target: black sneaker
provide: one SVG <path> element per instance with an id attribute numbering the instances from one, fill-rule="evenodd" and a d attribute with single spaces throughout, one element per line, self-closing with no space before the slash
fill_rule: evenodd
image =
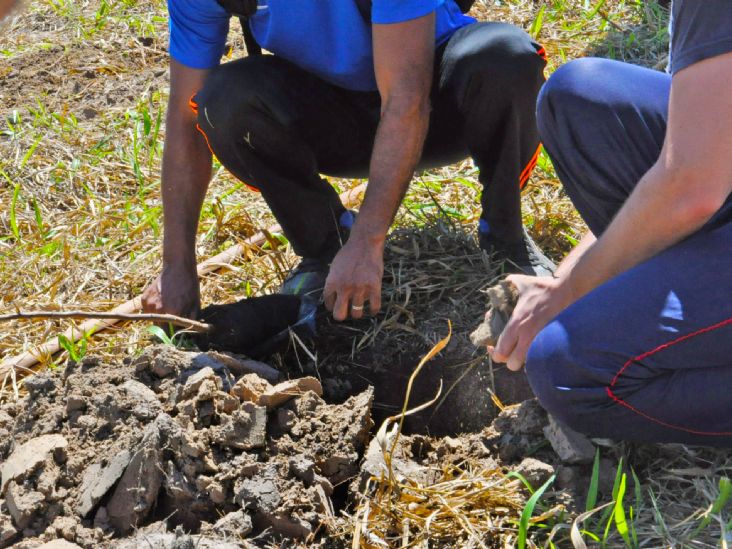
<path id="1" fill-rule="evenodd" d="M 330 265 L 331 259 L 326 260 L 318 258 L 303 258 L 300 262 L 287 276 L 281 288 L 279 293 L 287 295 L 295 295 L 301 297 L 304 302 L 310 302 L 316 305 L 320 302 Z M 338 244 L 337 249 L 341 247 L 348 238 L 355 219 L 356 213 L 346 209 L 341 215 L 339 221 L 339 235 L 341 240 Z"/>
<path id="2" fill-rule="evenodd" d="M 508 273 L 519 273 L 534 276 L 553 276 L 557 266 L 548 258 L 544 254 L 527 232 L 523 227 L 523 240 L 516 243 L 509 243 L 495 238 L 491 233 L 479 230 L 479 242 L 480 248 L 488 253 L 490 257 L 502 262 L 504 271 Z"/>
<path id="3" fill-rule="evenodd" d="M 317 259 L 307 258 L 303 258 L 300 262 L 288 275 L 283 283 L 279 293 L 281 294 L 298 296 L 305 300 L 317 303 L 322 295 L 326 279 L 329 272 L 329 263 Z"/>

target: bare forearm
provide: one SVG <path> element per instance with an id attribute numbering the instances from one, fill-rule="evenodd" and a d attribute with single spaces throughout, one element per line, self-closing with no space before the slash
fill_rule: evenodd
<path id="1" fill-rule="evenodd" d="M 596 237 L 591 231 L 587 231 L 580 241 L 560 263 L 555 273 L 555 278 L 564 278 L 572 271 L 580 259 L 590 248 L 596 241 Z"/>
<path id="2" fill-rule="evenodd" d="M 211 167 L 211 155 L 203 137 L 190 122 L 174 121 L 167 129 L 167 136 L 163 160 L 162 185 L 162 193 L 164 217 L 163 259 L 165 264 L 195 264 L 195 240 L 201 208 L 210 179 Z"/>
<path id="3" fill-rule="evenodd" d="M 385 110 L 377 132 L 371 162 L 369 186 L 353 232 L 353 237 L 357 239 L 362 238 L 379 244 L 383 242 L 406 191 L 420 157 L 428 125 L 428 114 L 429 110 L 426 101 L 407 110 L 397 109 L 393 111 Z"/>
<path id="4" fill-rule="evenodd" d="M 693 182 L 684 180 L 682 175 L 666 171 L 662 166 L 656 165 L 645 175 L 605 232 L 580 258 L 568 277 L 572 295 L 577 299 L 617 275 L 628 270 L 687 237 L 703 226 L 711 217 L 716 209 L 708 207 L 709 202 L 689 193 L 687 186 L 693 186 Z"/>

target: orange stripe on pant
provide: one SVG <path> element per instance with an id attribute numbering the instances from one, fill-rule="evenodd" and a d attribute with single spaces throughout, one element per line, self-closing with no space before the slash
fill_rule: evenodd
<path id="1" fill-rule="evenodd" d="M 525 167 L 520 176 L 519 182 L 520 184 L 520 188 L 523 189 L 528 181 L 529 178 L 538 161 L 538 158 L 542 149 L 541 143 L 537 148 L 532 158 Z"/>
<path id="2" fill-rule="evenodd" d="M 207 135 L 197 122 L 195 127 L 203 136 L 209 150 L 214 157 L 216 156 L 211 146 Z M 199 106 L 198 105 L 194 98 L 196 94 L 195 93 L 189 98 L 188 105 L 194 114 L 198 115 Z M 260 192 L 259 189 L 243 181 L 242 181 L 249 189 L 255 192 Z"/>

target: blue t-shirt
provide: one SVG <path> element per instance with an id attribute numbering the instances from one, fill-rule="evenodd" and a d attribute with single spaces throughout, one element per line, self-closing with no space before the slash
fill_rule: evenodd
<path id="1" fill-rule="evenodd" d="M 352 90 L 367 91 L 376 89 L 372 51 L 371 29 L 364 19 L 355 0 L 258 0 L 257 12 L 250 19 L 251 30 L 257 41 L 263 48 L 336 85 Z M 222 56 L 229 25 L 229 14 L 214 0 L 168 0 L 170 19 L 170 54 L 176 61 L 193 68 L 208 69 L 218 65 Z M 381 24 L 397 23 L 424 16 L 434 11 L 436 19 L 436 45 L 442 44 L 459 28 L 475 22 L 473 18 L 463 15 L 454 0 L 372 0 L 372 23 Z"/>

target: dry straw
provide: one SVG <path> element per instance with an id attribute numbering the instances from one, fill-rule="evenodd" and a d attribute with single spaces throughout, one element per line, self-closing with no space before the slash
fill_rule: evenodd
<path id="1" fill-rule="evenodd" d="M 386 418 L 375 437 L 381 449 L 385 466 L 380 475 L 369 478 L 351 519 L 352 549 L 443 546 L 456 547 L 487 547 L 515 530 L 514 525 L 525 502 L 519 482 L 506 476 L 500 468 L 485 468 L 466 462 L 458 466 L 448 465 L 437 471 L 437 481 L 429 483 L 402 476 L 396 472 L 393 464 L 399 450 L 399 442 L 405 417 L 429 407 L 439 399 L 442 387 L 441 383 L 435 398 L 412 409 L 407 409 L 413 383 L 425 364 L 447 346 L 452 333 L 451 325 L 450 332 L 427 353 L 410 377 L 401 414 Z"/>

